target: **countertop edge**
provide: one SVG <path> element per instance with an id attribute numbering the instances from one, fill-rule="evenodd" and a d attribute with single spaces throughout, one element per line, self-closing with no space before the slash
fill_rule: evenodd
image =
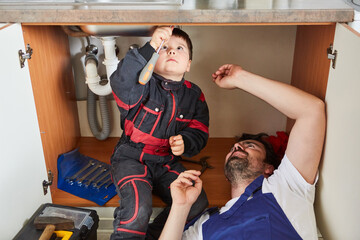
<path id="1" fill-rule="evenodd" d="M 194 24 L 253 24 L 310 23 L 320 23 L 349 22 L 353 21 L 354 15 L 354 10 L 350 8 L 348 9 L 273 9 L 257 10 L 253 9 L 239 10 L 216 10 L 210 9 L 204 10 L 131 10 L 77 9 L 34 9 L 30 10 L 10 9 L 0 9 L 0 22 L 7 23 L 46 24 L 64 25 L 83 24 L 148 24 L 153 25 L 161 23 Z"/>

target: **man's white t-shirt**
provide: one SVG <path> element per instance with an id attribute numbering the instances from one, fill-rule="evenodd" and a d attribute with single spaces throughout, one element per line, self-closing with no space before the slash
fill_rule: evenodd
<path id="1" fill-rule="evenodd" d="M 262 192 L 267 193 L 272 192 L 278 203 L 297 232 L 304 240 L 314 240 L 318 239 L 317 234 L 317 230 L 313 204 L 315 195 L 315 184 L 318 178 L 316 178 L 315 183 L 311 185 L 305 181 L 305 180 L 285 155 L 279 166 L 269 178 L 263 180 Z M 202 224 L 209 219 L 209 214 L 205 213 L 190 227 L 183 233 L 182 240 L 193 240 L 195 239 L 202 240 Z M 220 215 L 228 210 L 229 210 L 238 199 L 238 197 L 232 199 L 226 203 L 226 205 L 220 209 Z"/>

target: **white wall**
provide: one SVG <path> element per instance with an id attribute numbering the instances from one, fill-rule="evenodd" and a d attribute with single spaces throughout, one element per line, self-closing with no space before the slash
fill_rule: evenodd
<path id="1" fill-rule="evenodd" d="M 240 64 L 245 69 L 282 82 L 290 83 L 296 32 L 296 26 L 187 26 L 182 29 L 189 34 L 193 42 L 194 48 L 194 55 L 190 73 L 185 76 L 188 80 L 192 81 L 201 87 L 205 95 L 210 111 L 210 137 L 232 137 L 243 132 L 251 132 L 256 133 L 262 131 L 272 134 L 276 131 L 285 129 L 286 120 L 284 116 L 262 101 L 242 91 L 232 91 L 220 89 L 211 81 L 211 75 L 221 64 L 230 63 Z M 80 101 L 86 98 L 86 90 L 84 82 L 83 63 L 84 49 L 87 44 L 85 38 L 70 38 L 71 52 L 73 57 L 74 73 L 76 81 L 77 97 Z M 119 59 L 124 56 L 129 46 L 134 43 L 142 45 L 150 38 L 128 37 L 119 37 L 116 42 L 120 49 Z M 92 136 L 87 123 L 86 114 L 86 102 L 78 101 L 81 136 Z M 111 136 L 120 136 L 121 132 L 119 125 L 119 116 L 116 104 L 112 103 L 112 118 L 115 122 L 112 129 Z M 102 50 L 99 39 L 90 39 Z M 100 74 L 105 72 L 103 66 L 100 66 Z M 99 57 L 103 58 L 101 51 Z"/>

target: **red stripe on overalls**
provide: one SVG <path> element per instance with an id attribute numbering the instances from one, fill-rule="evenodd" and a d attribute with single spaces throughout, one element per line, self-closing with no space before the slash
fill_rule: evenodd
<path id="1" fill-rule="evenodd" d="M 140 175 L 133 175 L 125 177 L 122 179 L 118 181 L 117 185 L 121 185 L 119 184 L 126 179 L 131 178 L 136 178 L 134 177 L 138 178 L 145 177 L 147 174 L 147 166 L 145 166 L 145 170 L 144 174 Z"/>
<path id="2" fill-rule="evenodd" d="M 143 164 L 144 164 L 143 161 L 144 152 L 142 152 L 140 156 L 139 161 Z M 146 165 L 145 167 L 147 167 Z"/>
<path id="3" fill-rule="evenodd" d="M 135 207 L 133 216 L 128 220 L 126 221 L 120 221 L 120 224 L 126 224 L 130 223 L 136 219 L 138 213 L 139 203 L 139 199 L 138 190 L 135 183 L 134 184 L 134 180 L 130 180 L 134 190 L 135 198 Z"/>
<path id="4" fill-rule="evenodd" d="M 150 186 L 151 190 L 152 188 L 151 184 L 147 181 L 143 179 L 139 178 L 136 178 L 129 180 L 123 183 L 119 188 L 120 189 L 121 188 L 126 184 L 131 181 L 136 181 L 134 180 L 141 181 L 142 181 L 148 184 Z"/>
<path id="5" fill-rule="evenodd" d="M 186 80 L 185 79 L 184 84 L 185 86 L 190 89 L 192 87 L 192 83 Z M 200 101 L 204 102 L 205 101 L 205 97 L 203 93 L 201 92 L 199 99 Z"/>
<path id="6" fill-rule="evenodd" d="M 138 214 L 139 206 L 139 196 L 137 187 L 135 183 L 135 181 L 142 181 L 148 184 L 150 186 L 151 190 L 152 188 L 151 184 L 147 181 L 143 179 L 139 178 L 133 178 L 123 183 L 119 188 L 120 189 L 126 184 L 130 182 L 131 183 L 134 190 L 135 200 L 135 204 L 134 213 L 132 217 L 129 220 L 125 221 L 120 221 L 120 224 L 127 224 L 133 222 L 136 218 Z M 118 184 L 128 178 L 133 177 L 142 177 L 146 176 L 147 172 L 147 166 L 145 166 L 145 173 L 142 175 L 136 175 L 128 176 L 119 181 L 119 183 Z M 140 157 L 140 161 L 142 162 L 142 158 L 144 154 L 143 152 Z M 121 229 L 122 228 L 118 228 L 118 230 L 118 231 L 123 231 L 119 229 Z M 132 231 L 131 229 L 130 231 Z M 140 231 L 139 233 L 141 233 Z"/>
<path id="7" fill-rule="evenodd" d="M 175 103 L 175 98 L 172 92 L 170 92 L 171 95 L 173 100 L 173 104 L 171 117 L 169 121 L 167 126 L 169 126 L 174 117 L 175 113 L 176 104 Z"/>
<path id="8" fill-rule="evenodd" d="M 138 124 L 138 128 L 140 128 L 147 114 L 147 113 L 146 111 L 139 125 Z M 134 119 L 135 119 L 135 118 L 134 117 Z"/>
<path id="9" fill-rule="evenodd" d="M 130 105 L 129 105 L 120 100 L 114 92 L 112 92 L 113 95 L 116 102 L 118 106 L 126 110 L 128 110 L 138 104 L 142 97 L 142 95 L 139 99 L 138 102 L 134 103 L 136 104 Z"/>
<path id="10" fill-rule="evenodd" d="M 161 116 L 161 111 L 158 115 L 156 122 L 155 122 L 153 127 L 150 133 L 151 137 L 152 136 L 155 129 L 158 124 L 159 121 Z"/>
<path id="11" fill-rule="evenodd" d="M 151 113 L 155 115 L 157 115 L 161 112 L 157 112 L 145 106 L 144 105 L 143 109 L 146 110 L 146 111 Z"/>
<path id="12" fill-rule="evenodd" d="M 191 82 L 190 82 L 186 80 L 185 79 L 184 84 L 187 88 L 191 88 L 192 85 Z"/>
<path id="13" fill-rule="evenodd" d="M 208 133 L 208 127 L 204 124 L 197 120 L 193 119 L 192 120 L 176 118 L 176 121 L 184 122 L 188 122 L 189 123 L 187 127 L 188 127 L 200 130 L 206 133 Z"/>
<path id="14" fill-rule="evenodd" d="M 154 137 L 147 133 L 145 133 L 134 127 L 134 126 L 133 122 L 129 121 L 130 120 L 125 119 L 125 134 L 130 137 L 131 140 L 136 143 L 143 142 L 141 143 L 147 144 L 161 146 L 167 146 L 168 144 L 168 139 L 162 139 Z"/>
<path id="15" fill-rule="evenodd" d="M 143 232 L 132 230 L 121 228 L 117 228 L 117 231 L 128 232 L 128 233 L 132 233 L 140 235 L 147 235 L 145 234 L 147 233 Z"/>
<path id="16" fill-rule="evenodd" d="M 135 178 L 135 177 L 139 178 L 144 177 L 147 175 L 147 167 L 148 166 L 144 165 L 144 174 L 140 175 L 133 175 L 127 176 L 119 180 L 117 184 L 119 186 L 121 182 L 125 180 L 126 179 L 131 178 Z M 140 157 L 140 162 L 143 163 L 142 159 L 144 154 L 143 152 Z"/>
<path id="17" fill-rule="evenodd" d="M 162 166 L 166 166 L 164 167 L 168 168 L 168 172 L 171 172 L 176 174 L 179 175 L 180 173 L 174 170 L 171 170 L 171 167 L 169 165 L 166 164 Z"/>
<path id="18" fill-rule="evenodd" d="M 142 108 L 143 108 L 143 104 L 141 104 L 134 117 L 132 121 L 133 123 L 135 121 Z"/>

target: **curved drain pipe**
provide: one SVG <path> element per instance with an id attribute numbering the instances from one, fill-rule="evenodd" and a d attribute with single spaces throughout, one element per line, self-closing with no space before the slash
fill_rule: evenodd
<path id="1" fill-rule="evenodd" d="M 110 80 L 109 78 L 116 69 L 119 61 L 116 55 L 115 37 L 102 37 L 101 40 L 104 47 L 104 52 L 105 58 L 103 62 L 106 68 L 107 77 L 107 81 L 99 81 L 101 80 L 98 74 L 97 70 L 98 62 L 96 57 L 94 53 L 88 50 L 85 60 L 86 83 L 92 92 L 100 96 L 105 96 L 111 94 L 112 90 L 110 84 Z M 103 82 L 107 82 L 104 85 Z"/>
<path id="2" fill-rule="evenodd" d="M 111 125 L 110 122 L 110 114 L 107 102 L 106 95 L 109 95 L 112 91 L 110 86 L 110 82 L 109 78 L 102 80 L 98 74 L 97 68 L 98 66 L 98 61 L 96 57 L 97 51 L 96 46 L 89 44 L 86 50 L 85 67 L 86 78 L 86 82 L 88 86 L 87 99 L 87 113 L 89 126 L 91 131 L 95 137 L 99 140 L 104 140 L 108 138 L 110 134 Z M 115 37 L 104 37 L 101 38 L 104 48 L 105 58 L 103 62 L 106 68 L 107 76 L 111 76 L 112 73 L 117 69 L 118 59 L 116 55 Z M 100 111 L 101 118 L 102 122 L 102 129 L 100 126 L 97 116 L 97 112 L 96 95 L 99 95 Z"/>
<path id="3" fill-rule="evenodd" d="M 98 121 L 97 114 L 96 94 L 94 94 L 88 87 L 87 96 L 87 111 L 88 121 L 91 131 L 96 139 L 100 140 L 104 140 L 108 138 L 110 134 L 111 127 L 110 118 L 110 114 L 107 102 L 107 100 L 106 96 L 99 96 L 100 114 L 102 122 L 102 129 Z"/>

